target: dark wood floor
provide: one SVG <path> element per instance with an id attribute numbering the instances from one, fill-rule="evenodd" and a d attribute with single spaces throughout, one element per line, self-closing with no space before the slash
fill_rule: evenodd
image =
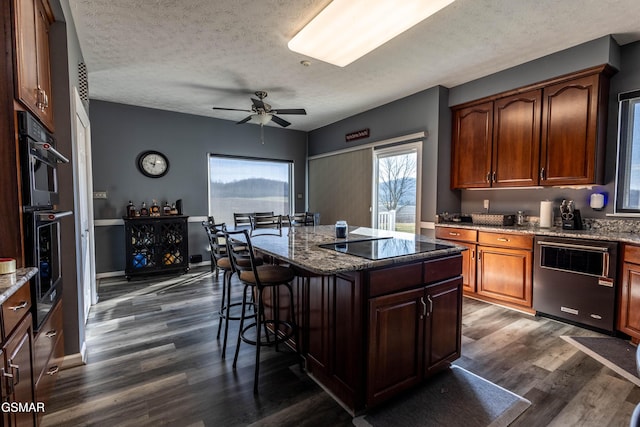
<path id="1" fill-rule="evenodd" d="M 100 301 L 92 310 L 87 329 L 88 364 L 61 371 L 51 402 L 47 406 L 43 426 L 103 425 L 108 426 L 238 426 L 253 425 L 302 426 L 351 426 L 351 416 L 299 369 L 294 352 L 268 349 L 263 352 L 259 396 L 252 394 L 254 348 L 246 345 L 241 352 L 237 371 L 231 368 L 234 340 L 229 340 L 227 361 L 220 358 L 221 344 L 216 338 L 221 281 L 216 279 L 205 269 L 176 278 L 159 278 L 129 282 L 113 279 L 100 281 Z M 523 426 L 626 426 L 633 408 L 640 400 L 640 389 L 561 339 L 562 335 L 599 335 L 593 332 L 547 319 L 535 317 L 465 298 L 463 321 L 463 356 L 457 364 L 529 399 L 534 404 L 512 425 Z M 235 338 L 237 331 L 234 327 L 230 335 Z"/>

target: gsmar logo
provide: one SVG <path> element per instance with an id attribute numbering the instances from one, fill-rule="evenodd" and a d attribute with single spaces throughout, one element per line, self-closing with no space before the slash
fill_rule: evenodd
<path id="1" fill-rule="evenodd" d="M 44 402 L 3 402 L 0 406 L 0 410 L 4 413 L 13 413 L 34 412 L 38 413 L 41 412 L 45 412 L 45 406 Z"/>

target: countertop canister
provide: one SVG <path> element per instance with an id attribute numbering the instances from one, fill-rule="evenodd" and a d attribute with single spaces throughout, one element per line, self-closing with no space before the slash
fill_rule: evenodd
<path id="1" fill-rule="evenodd" d="M 553 223 L 553 201 L 545 200 L 546 201 L 541 201 L 540 206 L 540 222 L 539 226 L 542 228 L 548 228 L 552 227 Z"/>

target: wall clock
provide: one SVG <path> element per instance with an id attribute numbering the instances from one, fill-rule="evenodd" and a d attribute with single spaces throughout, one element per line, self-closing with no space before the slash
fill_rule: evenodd
<path id="1" fill-rule="evenodd" d="M 138 168 L 143 175 L 153 178 L 158 178 L 163 176 L 168 172 L 169 166 L 168 158 L 164 154 L 157 151 L 149 150 L 141 153 L 137 159 L 137 164 Z"/>

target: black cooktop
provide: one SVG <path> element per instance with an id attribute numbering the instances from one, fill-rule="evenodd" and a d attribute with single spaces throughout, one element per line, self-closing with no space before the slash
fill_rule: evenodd
<path id="1" fill-rule="evenodd" d="M 378 239 L 361 240 L 338 242 L 319 245 L 320 247 L 337 251 L 373 260 L 377 260 L 438 250 L 450 248 L 452 246 L 434 243 L 396 238 L 380 238 Z"/>

